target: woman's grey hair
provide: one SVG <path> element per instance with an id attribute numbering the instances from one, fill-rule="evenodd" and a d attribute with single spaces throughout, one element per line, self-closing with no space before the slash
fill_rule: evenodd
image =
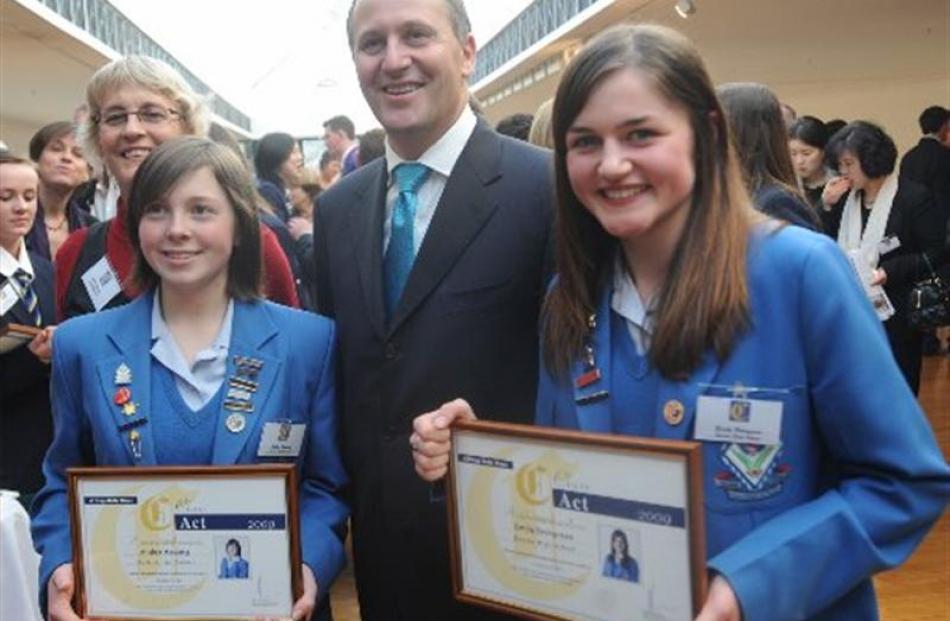
<path id="1" fill-rule="evenodd" d="M 179 72 L 164 62 L 147 56 L 131 55 L 113 61 L 100 68 L 91 78 L 86 88 L 86 97 L 89 114 L 79 127 L 78 135 L 87 159 L 100 169 L 102 165 L 99 143 L 99 127 L 98 120 L 103 100 L 114 90 L 126 86 L 137 86 L 157 93 L 175 102 L 185 128 L 185 133 L 202 137 L 206 136 L 210 125 L 210 111 L 203 97 L 199 95 Z"/>

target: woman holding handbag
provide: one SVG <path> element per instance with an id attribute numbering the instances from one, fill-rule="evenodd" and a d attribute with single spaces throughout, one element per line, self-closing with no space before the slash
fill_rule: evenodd
<path id="1" fill-rule="evenodd" d="M 841 175 L 828 182 L 822 197 L 824 204 L 822 215 L 826 231 L 857 264 L 858 270 L 866 275 L 865 286 L 872 288 L 880 286 L 887 299 L 877 298 L 881 318 L 893 353 L 908 383 L 915 394 L 919 391 L 923 333 L 908 322 L 911 290 L 917 282 L 930 276 L 928 262 L 935 266 L 943 251 L 946 216 L 941 213 L 931 193 L 924 187 L 906 179 L 898 179 L 895 169 L 897 151 L 893 140 L 880 127 L 866 121 L 855 121 L 842 128 L 829 142 L 826 151 L 829 161 L 835 164 Z"/>

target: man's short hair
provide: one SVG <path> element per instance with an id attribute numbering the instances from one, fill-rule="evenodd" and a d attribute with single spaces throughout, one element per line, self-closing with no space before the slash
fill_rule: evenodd
<path id="1" fill-rule="evenodd" d="M 337 115 L 324 122 L 323 127 L 331 131 L 338 132 L 343 132 L 351 141 L 355 136 L 355 127 L 353 122 L 345 115 Z"/>
<path id="2" fill-rule="evenodd" d="M 471 24 L 463 0 L 444 0 L 448 10 L 451 24 L 455 35 L 459 42 L 463 42 L 467 36 L 471 33 Z M 354 43 L 353 16 L 355 7 L 359 0 L 353 0 L 347 16 L 346 25 L 349 44 L 351 51 L 354 50 Z"/>
<path id="3" fill-rule="evenodd" d="M 937 134 L 950 118 L 950 110 L 938 105 L 927 107 L 921 114 L 918 119 L 921 130 L 923 134 Z"/>
<path id="4" fill-rule="evenodd" d="M 533 119 L 532 114 L 519 113 L 515 113 L 500 120 L 495 128 L 497 132 L 523 141 L 527 141 Z"/>

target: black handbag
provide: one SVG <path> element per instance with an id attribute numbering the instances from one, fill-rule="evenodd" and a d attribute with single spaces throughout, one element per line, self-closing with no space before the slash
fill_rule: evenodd
<path id="1" fill-rule="evenodd" d="M 950 325 L 950 290 L 933 269 L 926 252 L 922 252 L 923 257 L 930 273 L 929 277 L 914 284 L 909 294 L 907 309 L 907 320 L 910 326 L 921 331 L 929 331 L 935 328 Z"/>

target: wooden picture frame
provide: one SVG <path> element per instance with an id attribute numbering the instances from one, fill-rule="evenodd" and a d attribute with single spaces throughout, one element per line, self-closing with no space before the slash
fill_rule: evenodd
<path id="1" fill-rule="evenodd" d="M 583 619 L 602 621 L 636 618 L 692 621 L 707 596 L 701 444 L 694 442 L 663 440 L 483 421 L 459 421 L 452 426 L 452 448 L 446 485 L 452 582 L 456 600 L 536 621 L 560 621 Z"/>
<path id="2" fill-rule="evenodd" d="M 43 332 L 43 328 L 14 323 L 7 323 L 0 325 L 0 353 L 5 353 L 17 348 L 28 344 L 38 335 Z"/>
<path id="3" fill-rule="evenodd" d="M 90 467 L 67 469 L 75 590 L 74 610 L 83 618 L 160 621 L 209 619 L 242 621 L 267 616 L 289 617 L 294 603 L 303 594 L 296 467 L 292 464 L 230 466 Z M 250 609 L 245 613 L 234 610 L 246 604 Z"/>
<path id="4" fill-rule="evenodd" d="M 0 326 L 0 337 L 18 338 L 28 342 L 44 331 L 43 328 L 15 323 L 8 323 Z"/>

